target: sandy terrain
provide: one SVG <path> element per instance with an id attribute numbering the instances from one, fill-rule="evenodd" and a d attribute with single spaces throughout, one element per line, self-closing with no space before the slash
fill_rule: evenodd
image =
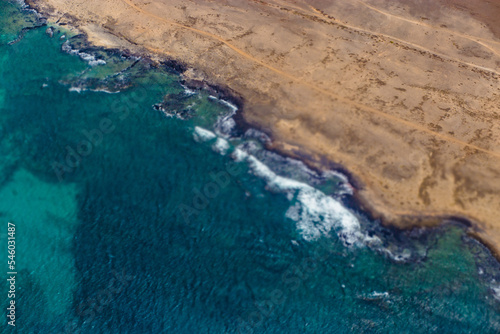
<path id="1" fill-rule="evenodd" d="M 244 100 L 244 119 L 272 135 L 274 148 L 301 157 L 318 166 L 325 166 L 333 162 L 345 167 L 352 175 L 359 189 L 357 195 L 363 206 L 388 223 L 404 227 L 416 224 L 434 224 L 448 216 L 463 217 L 475 222 L 471 231 L 500 255 L 500 23 L 494 24 L 500 13 L 500 1 L 428 0 L 364 1 L 278 0 L 249 1 L 245 0 L 34 0 L 34 6 L 51 17 L 53 21 L 69 22 L 88 34 L 91 41 L 98 45 L 126 48 L 178 60 L 193 68 L 185 73 L 186 78 L 202 78 L 211 83 L 227 87 Z"/>

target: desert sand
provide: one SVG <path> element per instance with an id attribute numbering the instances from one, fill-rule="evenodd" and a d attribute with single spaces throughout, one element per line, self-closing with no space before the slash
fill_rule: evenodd
<path id="1" fill-rule="evenodd" d="M 157 59 L 175 59 L 190 68 L 183 74 L 186 80 L 200 80 L 226 88 L 244 101 L 243 117 L 245 121 L 271 135 L 273 149 L 298 157 L 319 168 L 341 166 L 349 172 L 357 188 L 356 195 L 363 207 L 385 223 L 404 228 L 417 225 L 433 225 L 453 216 L 471 221 L 470 233 L 482 240 L 499 256 L 500 252 L 500 84 L 500 1 L 428 0 L 343 0 L 331 1 L 309 0 L 188 0 L 40 0 L 29 3 L 55 22 L 65 23 L 85 33 L 95 45 L 118 48 L 149 54 Z"/>

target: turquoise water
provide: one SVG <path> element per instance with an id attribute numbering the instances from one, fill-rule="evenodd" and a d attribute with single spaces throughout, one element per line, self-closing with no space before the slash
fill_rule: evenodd
<path id="1" fill-rule="evenodd" d="M 20 11 L 17 6 L 5 1 L 0 2 L 0 155 L 0 240 L 1 258 L 7 260 L 7 222 L 16 223 L 17 294 L 16 329 L 10 328 L 4 315 L 0 332 L 40 333 L 500 333 L 500 305 L 494 290 L 500 287 L 499 265 L 480 244 L 466 236 L 462 227 L 452 221 L 437 229 L 402 232 L 381 227 L 355 208 L 345 178 L 334 172 L 319 174 L 294 161 L 263 150 L 264 135 L 232 124 L 233 106 L 204 93 L 185 90 L 173 68 L 115 52 L 86 48 L 80 37 L 56 30 L 52 38 L 45 33 L 46 27 L 26 31 L 22 39 L 12 45 L 22 28 L 38 23 L 32 14 Z M 8 287 L 3 278 L 2 292 L 5 306 Z"/>

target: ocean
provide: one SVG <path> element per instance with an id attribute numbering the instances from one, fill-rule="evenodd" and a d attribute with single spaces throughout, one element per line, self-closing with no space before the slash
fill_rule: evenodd
<path id="1" fill-rule="evenodd" d="M 2 333 L 490 333 L 500 333 L 500 266 L 483 245 L 467 236 L 464 225 L 448 220 L 438 228 L 403 231 L 383 226 L 357 207 L 349 179 L 337 171 L 316 171 L 295 160 L 265 149 L 269 136 L 235 121 L 239 105 L 229 97 L 186 87 L 172 62 L 157 64 L 145 57 L 88 46 L 84 37 L 58 27 L 48 28 L 43 20 L 17 2 L 0 1 L 0 254 L 2 261 Z M 9 283 L 8 223 L 15 225 L 15 298 L 8 297 Z M 15 327 L 9 324 L 7 306 L 15 299 Z"/>

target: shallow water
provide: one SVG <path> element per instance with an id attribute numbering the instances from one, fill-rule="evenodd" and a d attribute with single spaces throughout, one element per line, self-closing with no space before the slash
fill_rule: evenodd
<path id="1" fill-rule="evenodd" d="M 19 42 L 9 45 L 23 28 L 37 21 L 11 3 L 0 1 L 0 155 L 0 179 L 1 257 L 7 260 L 7 222 L 16 223 L 17 264 L 16 329 L 18 333 L 474 333 L 495 333 L 500 331 L 500 310 L 494 288 L 500 288 L 499 265 L 479 243 L 467 237 L 459 225 L 450 223 L 438 229 L 401 232 L 382 228 L 378 222 L 371 221 L 352 204 L 349 186 L 340 174 L 321 174 L 308 170 L 303 164 L 263 150 L 259 133 L 230 127 L 231 106 L 203 93 L 186 91 L 174 70 L 112 51 L 85 48 L 79 37 L 57 30 L 51 39 L 43 27 L 27 31 Z M 10 331 L 3 316 L 2 332 Z"/>

